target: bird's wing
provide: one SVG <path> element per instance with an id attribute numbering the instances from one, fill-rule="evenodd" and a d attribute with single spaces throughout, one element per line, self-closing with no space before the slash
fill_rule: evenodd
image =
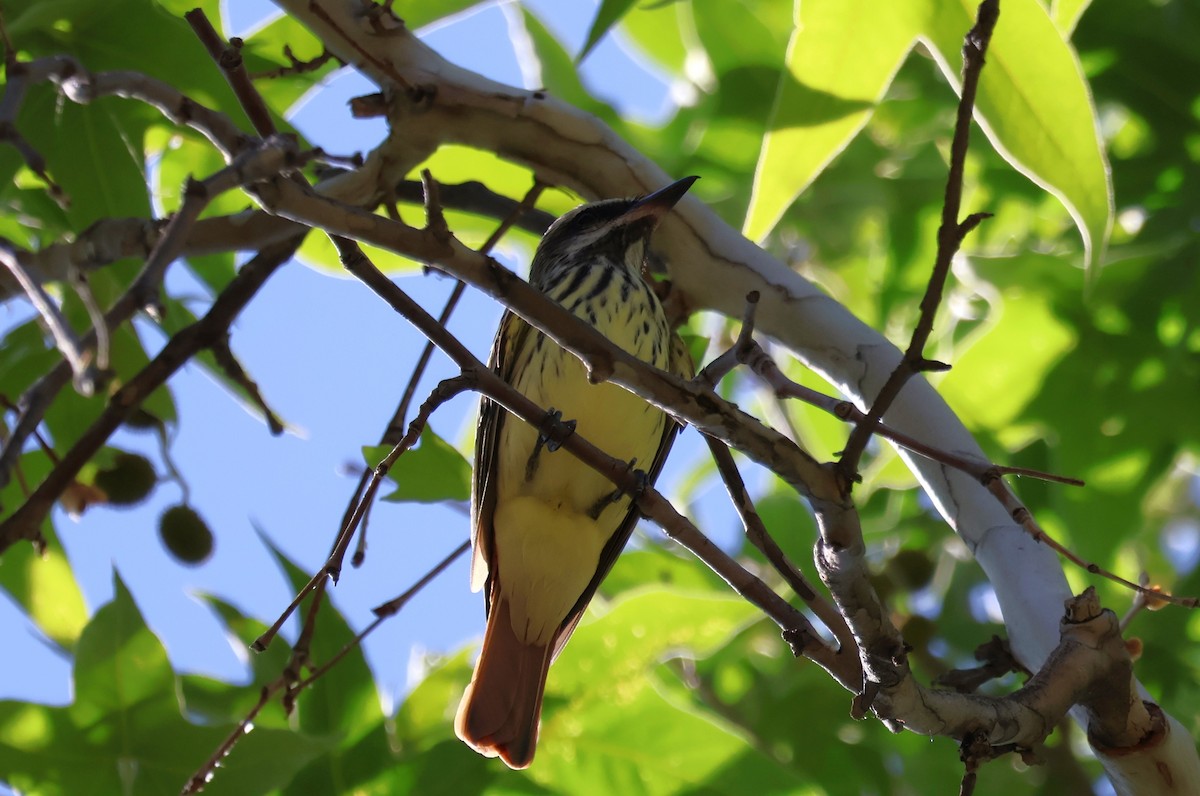
<path id="1" fill-rule="evenodd" d="M 471 587 L 474 592 L 482 589 L 489 577 L 493 553 L 493 519 L 496 501 L 496 479 L 498 475 L 496 460 L 499 441 L 507 413 L 501 406 L 485 396 L 481 396 L 476 439 L 471 501 L 471 527 L 473 554 L 471 570 Z M 531 327 L 512 312 L 506 311 L 502 318 L 489 355 L 488 367 L 507 383 L 511 383 L 518 352 L 522 350 Z M 490 611 L 491 589 L 485 589 L 485 609 Z"/>
<path id="2" fill-rule="evenodd" d="M 555 636 L 553 657 L 557 657 L 581 619 L 589 602 L 625 547 L 640 517 L 637 507 L 632 504 L 617 530 L 602 549 L 597 569 L 585 589 L 568 614 Z M 648 486 L 654 484 L 681 429 L 680 425 L 668 416 L 656 454 L 647 472 Z M 695 374 L 694 364 L 685 344 L 677 334 L 672 333 L 672 342 L 668 370 L 684 379 L 692 379 Z"/>

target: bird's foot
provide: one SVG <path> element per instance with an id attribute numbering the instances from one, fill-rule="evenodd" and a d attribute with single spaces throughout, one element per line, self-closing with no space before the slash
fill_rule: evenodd
<path id="1" fill-rule="evenodd" d="M 547 451 L 552 453 L 560 449 L 561 445 L 576 431 L 576 420 L 563 421 L 561 411 L 550 408 L 539 429 L 539 437 L 537 441 L 537 447 L 544 446 Z"/>
<path id="2" fill-rule="evenodd" d="M 634 503 L 650 485 L 648 474 L 644 470 L 636 469 L 637 459 L 633 458 L 626 466 L 626 471 L 631 473 L 637 483 L 635 487 L 630 491 L 618 486 L 611 492 L 599 498 L 590 508 L 587 513 L 592 519 L 596 519 L 605 507 L 614 503 L 627 494 Z"/>
<path id="3" fill-rule="evenodd" d="M 544 448 L 548 452 L 552 453 L 558 450 L 561 446 L 575 431 L 576 420 L 563 421 L 561 412 L 552 408 L 547 413 L 538 429 L 539 435 L 532 452 L 526 464 L 525 479 L 528 482 L 533 480 L 540 462 L 540 454 Z"/>

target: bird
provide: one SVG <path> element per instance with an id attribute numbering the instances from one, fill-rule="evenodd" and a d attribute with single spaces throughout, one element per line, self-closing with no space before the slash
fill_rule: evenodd
<path id="1" fill-rule="evenodd" d="M 567 452 L 556 452 L 540 431 L 483 397 L 477 429 L 471 511 L 473 591 L 484 590 L 487 621 L 481 652 L 455 718 L 456 736 L 483 755 L 499 758 L 512 769 L 528 768 L 535 754 L 543 693 L 550 664 L 564 646 L 597 589 L 626 544 L 639 517 L 634 498 Z M 662 305 L 645 276 L 651 234 L 697 179 L 693 175 L 640 198 L 601 200 L 575 208 L 552 223 L 540 242 L 531 263 L 529 283 L 629 353 L 656 367 L 691 378 L 693 363 L 680 337 L 672 331 Z M 680 427 L 667 414 L 617 385 L 590 382 L 583 363 L 509 310 L 502 318 L 490 354 L 489 367 L 513 387 L 611 455 L 644 472 L 648 484 L 657 476 Z"/>

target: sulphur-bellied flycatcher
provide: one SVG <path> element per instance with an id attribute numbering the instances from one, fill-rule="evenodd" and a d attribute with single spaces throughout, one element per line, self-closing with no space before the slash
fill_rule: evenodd
<path id="1" fill-rule="evenodd" d="M 472 497 L 473 589 L 485 588 L 488 621 L 481 655 L 458 712 L 454 729 L 460 738 L 486 756 L 500 756 L 509 767 L 524 768 L 533 760 L 546 673 L 630 536 L 639 516 L 629 496 L 620 494 L 611 482 L 566 452 L 551 453 L 538 431 L 485 398 L 481 402 Z M 643 274 L 650 234 L 697 178 L 688 177 L 643 198 L 608 200 L 582 206 L 557 219 L 542 239 L 531 264 L 530 283 L 625 350 L 659 368 L 690 376 L 693 365 L 681 341 L 670 329 L 661 304 Z M 521 393 L 576 424 L 576 432 L 615 457 L 632 462 L 653 480 L 661 468 L 678 427 L 666 414 L 616 385 L 590 383 L 582 363 L 511 312 L 504 314 L 492 348 L 490 366 Z"/>

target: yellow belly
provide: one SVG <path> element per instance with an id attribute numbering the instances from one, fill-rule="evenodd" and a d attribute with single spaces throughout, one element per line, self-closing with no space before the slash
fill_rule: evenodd
<path id="1" fill-rule="evenodd" d="M 605 504 L 615 485 L 567 452 L 538 449 L 539 431 L 511 416 L 505 421 L 498 446 L 499 477 L 493 527 L 500 587 L 509 602 L 514 631 L 526 643 L 547 644 L 595 573 L 602 548 L 617 530 L 631 506 L 627 495 Z M 518 369 L 513 378 L 514 387 L 541 406 L 561 412 L 563 420 L 574 420 L 579 434 L 617 459 L 636 461 L 635 468 L 649 469 L 658 449 L 667 419 L 663 413 L 617 385 L 589 383 L 581 361 L 544 338 L 528 360 L 528 352 L 514 352 L 518 362 L 532 360 L 542 365 Z M 571 308 L 615 343 L 643 360 L 665 369 L 667 365 L 669 333 L 660 306 L 641 288 L 631 291 L 627 301 Z M 535 332 L 526 336 L 526 345 L 535 348 L 541 335 Z"/>

